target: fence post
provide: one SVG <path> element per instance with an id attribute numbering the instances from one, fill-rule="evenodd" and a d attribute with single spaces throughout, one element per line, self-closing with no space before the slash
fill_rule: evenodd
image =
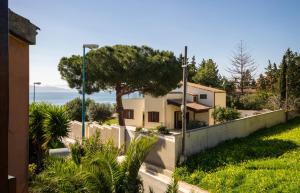
<path id="1" fill-rule="evenodd" d="M 125 143 L 125 128 L 126 130 L 125 126 L 119 126 L 119 135 L 118 144 L 118 148 L 121 148 Z"/>

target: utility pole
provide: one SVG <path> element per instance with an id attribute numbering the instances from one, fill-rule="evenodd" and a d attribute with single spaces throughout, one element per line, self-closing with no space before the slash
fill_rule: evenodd
<path id="1" fill-rule="evenodd" d="M 8 0 L 1 0 L 0 3 L 0 116 L 0 174 L 0 192 L 4 193 L 8 192 L 8 137 L 9 115 L 9 54 L 8 35 L 9 31 L 8 18 Z"/>
<path id="2" fill-rule="evenodd" d="M 183 72 L 183 95 L 181 108 L 182 116 L 182 154 L 180 160 L 182 162 L 184 162 L 186 158 L 185 146 L 185 142 L 186 126 L 186 103 L 187 85 L 187 46 L 185 46 L 184 54 L 183 65 L 182 64 Z"/>

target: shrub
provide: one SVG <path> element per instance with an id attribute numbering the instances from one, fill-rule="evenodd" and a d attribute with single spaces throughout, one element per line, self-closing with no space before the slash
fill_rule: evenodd
<path id="1" fill-rule="evenodd" d="M 112 143 L 101 143 L 99 136 L 99 134 L 88 139 L 83 145 L 77 144 L 74 147 L 73 155 L 76 154 L 73 159 L 67 158 L 54 158 L 50 157 L 47 160 L 45 169 L 32 180 L 29 192 L 35 193 L 46 192 L 44 193 L 61 192 L 110 192 L 127 193 L 142 192 L 143 188 L 143 184 L 139 175 L 139 171 L 142 164 L 150 151 L 157 141 L 157 137 L 143 136 L 139 136 L 131 141 L 125 154 L 125 158 L 122 162 L 118 162 L 119 150 L 114 147 Z M 80 154 L 83 149 L 84 153 Z"/>
<path id="2" fill-rule="evenodd" d="M 82 100 L 78 97 L 68 102 L 64 105 L 71 120 L 82 121 Z M 88 98 L 85 102 L 86 104 L 86 109 L 91 103 L 95 103 L 95 101 L 91 99 Z M 88 116 L 87 115 L 86 120 L 88 120 Z"/>
<path id="3" fill-rule="evenodd" d="M 32 163 L 33 164 L 29 164 L 28 167 L 28 174 L 29 180 L 32 180 L 36 174 L 37 166 L 36 164 Z"/>
<path id="4" fill-rule="evenodd" d="M 142 128 L 141 127 L 137 127 L 135 130 L 135 132 L 141 132 L 142 130 Z"/>
<path id="5" fill-rule="evenodd" d="M 203 127 L 208 125 L 204 122 L 202 121 L 189 121 L 189 123 L 187 125 L 187 130 L 195 129 L 198 128 Z"/>
<path id="6" fill-rule="evenodd" d="M 300 113 L 300 99 L 299 98 L 295 100 L 294 105 L 295 110 L 299 113 Z"/>
<path id="7" fill-rule="evenodd" d="M 108 104 L 94 103 L 90 103 L 87 109 L 87 114 L 90 121 L 96 121 L 100 123 L 102 123 L 107 120 L 111 118 L 113 110 L 112 105 Z"/>
<path id="8" fill-rule="evenodd" d="M 239 102 L 237 107 L 241 109 L 250 110 L 261 110 L 265 106 L 267 102 L 269 97 L 267 93 L 258 93 L 256 94 L 250 94 L 244 95 L 240 97 Z"/>
<path id="9" fill-rule="evenodd" d="M 225 122 L 231 120 L 237 119 L 240 118 L 240 114 L 237 110 L 233 108 L 217 107 L 216 107 L 213 112 L 212 115 L 214 119 L 218 122 Z"/>
<path id="10" fill-rule="evenodd" d="M 43 166 L 43 161 L 47 154 L 49 148 L 54 148 L 63 146 L 62 141 L 61 143 L 62 138 L 67 136 L 69 131 L 68 127 L 69 125 L 69 119 L 65 109 L 62 107 L 48 104 L 44 103 L 34 103 L 30 105 L 29 112 L 29 162 L 37 164 L 37 171 L 41 170 Z"/>
<path id="11" fill-rule="evenodd" d="M 164 126 L 157 126 L 156 129 L 158 132 L 158 133 L 166 135 L 169 134 L 169 130 Z"/>

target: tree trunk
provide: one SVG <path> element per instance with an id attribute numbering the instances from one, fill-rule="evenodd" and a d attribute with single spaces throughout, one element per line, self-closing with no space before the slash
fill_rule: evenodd
<path id="1" fill-rule="evenodd" d="M 116 110 L 118 114 L 118 121 L 120 126 L 125 126 L 125 122 L 124 118 L 123 109 L 122 98 L 122 94 L 120 85 L 117 85 L 116 88 Z"/>

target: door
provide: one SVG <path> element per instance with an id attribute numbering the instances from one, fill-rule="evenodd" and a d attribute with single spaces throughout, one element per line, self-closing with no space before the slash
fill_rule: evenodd
<path id="1" fill-rule="evenodd" d="M 181 111 L 175 111 L 174 114 L 174 129 L 182 129 L 182 115 Z M 189 112 L 187 112 L 186 115 L 187 125 L 189 122 Z"/>

